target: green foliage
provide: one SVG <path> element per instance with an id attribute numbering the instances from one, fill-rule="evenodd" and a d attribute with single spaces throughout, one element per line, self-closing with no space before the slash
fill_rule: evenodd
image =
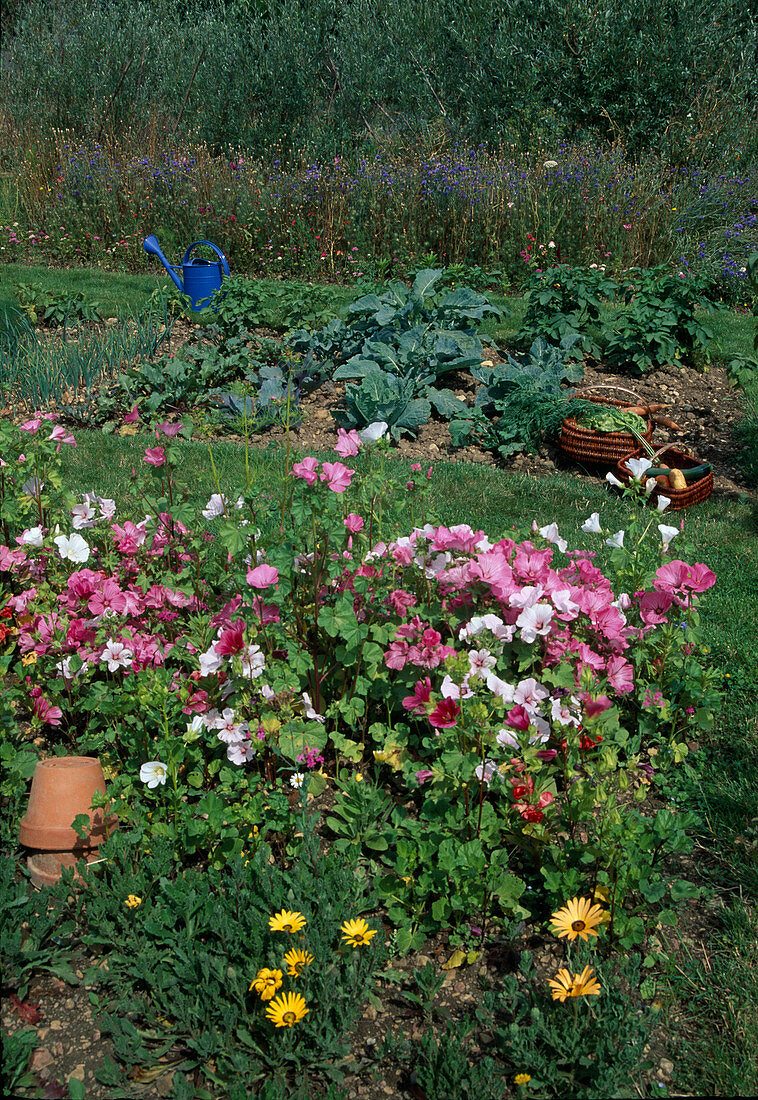
<path id="1" fill-rule="evenodd" d="M 102 332 L 94 331 L 79 334 L 77 340 L 67 339 L 64 326 L 62 338 L 43 342 L 37 339 L 23 341 L 11 346 L 0 343 L 0 390 L 20 408 L 30 411 L 53 404 L 63 413 L 75 419 L 89 420 L 100 402 L 104 386 L 112 382 L 125 363 L 133 364 L 132 370 L 152 359 L 163 342 L 170 337 L 171 323 L 167 316 L 150 312 Z"/>
<path id="2" fill-rule="evenodd" d="M 528 353 L 517 357 L 509 356 L 505 363 L 489 367 L 482 365 L 472 369 L 472 374 L 481 384 L 477 391 L 475 405 L 450 424 L 451 439 L 456 447 L 472 441 L 506 456 L 519 451 L 537 449 L 546 435 L 555 432 L 567 414 L 567 402 L 571 393 L 562 384 L 567 381 L 579 382 L 584 374 L 581 365 L 566 363 L 572 349 L 580 339 L 579 333 L 572 333 L 562 339 L 559 346 L 551 346 L 542 338 L 535 340 Z"/>
<path id="3" fill-rule="evenodd" d="M 369 854 L 387 851 L 393 836 L 393 830 L 388 821 L 393 808 L 393 803 L 389 796 L 365 777 L 359 782 L 354 776 L 337 780 L 338 793 L 330 814 L 326 818 L 326 823 L 336 836 L 334 846 L 337 851 L 358 854 L 365 848 Z"/>
<path id="4" fill-rule="evenodd" d="M 501 316 L 501 311 L 469 288 L 461 287 L 446 293 L 433 293 L 443 274 L 442 270 L 419 270 L 410 289 L 401 283 L 393 283 L 382 295 L 368 294 L 347 305 L 347 322 L 335 321 L 313 335 L 303 330 L 290 334 L 290 344 L 296 351 L 307 352 L 325 364 L 337 364 L 332 376 L 335 381 L 361 379 L 360 384 L 346 386 L 346 410 L 334 413 L 337 423 L 346 428 L 363 427 L 380 420 L 387 423 L 395 439 L 405 432 L 413 435 L 429 418 L 433 407 L 440 416 L 448 418 L 466 408 L 449 390 L 437 388 L 437 381 L 450 371 L 474 368 L 481 361 L 482 345 L 475 331 L 486 315 Z"/>
<path id="5" fill-rule="evenodd" d="M 36 284 L 19 283 L 16 288 L 24 314 L 33 325 L 43 325 L 53 328 L 74 325 L 82 321 L 95 322 L 102 320 L 101 306 L 99 302 L 86 297 L 80 292 L 73 293 L 55 292 Z"/>
<path id="6" fill-rule="evenodd" d="M 195 128 L 202 139 L 220 149 L 261 148 L 280 142 L 284 153 L 322 148 L 328 158 L 372 136 L 391 140 L 398 132 L 418 143 L 465 135 L 473 140 L 557 141 L 566 135 L 626 134 L 635 149 L 668 144 L 683 158 L 698 137 L 705 145 L 723 118 L 739 147 L 740 130 L 733 131 L 740 106 L 756 96 L 756 29 L 749 5 L 688 0 L 660 7 L 649 0 L 609 0 L 601 14 L 589 0 L 514 0 L 505 19 L 494 0 L 462 8 L 450 0 L 434 0 L 422 8 L 407 2 L 373 5 L 366 0 L 343 6 L 319 0 L 308 7 L 280 0 L 273 6 L 248 2 L 187 4 L 179 0 L 77 0 L 71 3 L 32 0 L 15 12 L 8 48 L 9 110 L 18 120 L 42 119 L 45 127 L 74 127 L 77 134 L 133 125 L 147 131 L 153 115 L 181 137 Z M 213 112 L 206 109 L 219 87 L 219 61 L 225 57 L 224 102 Z M 540 51 L 534 51 L 533 21 L 541 27 Z M 94 70 L 90 61 L 97 51 L 103 63 Z M 724 99 L 721 115 L 713 105 Z"/>
<path id="7" fill-rule="evenodd" d="M 233 276 L 224 280 L 222 288 L 216 292 L 205 316 L 212 319 L 213 331 L 219 333 L 226 343 L 232 337 L 243 337 L 255 328 L 272 328 L 283 331 L 307 324 L 315 327 L 326 322 L 335 316 L 339 304 L 332 287 L 294 282 L 277 284 Z"/>
<path id="8" fill-rule="evenodd" d="M 696 350 L 705 352 L 707 357 L 714 333 L 697 315 L 696 310 L 712 310 L 721 307 L 713 302 L 711 290 L 705 280 L 697 278 L 684 279 L 668 274 L 663 267 L 634 271 L 622 286 L 620 293 L 627 306 L 616 315 L 612 330 L 605 340 L 604 358 L 613 369 L 630 369 L 637 374 L 643 374 L 659 365 L 681 358 L 691 359 Z"/>
<path id="9" fill-rule="evenodd" d="M 171 1046 L 182 1051 L 177 1070 L 190 1075 L 195 1071 L 211 1090 L 244 1080 L 248 1093 L 268 1081 L 279 1085 L 296 1082 L 304 1071 L 340 1080 L 339 1062 L 349 1053 L 348 1037 L 371 988 L 373 971 L 383 955 L 381 943 L 353 950 L 339 943 L 339 926 L 370 905 L 370 896 L 345 855 L 323 855 L 304 815 L 299 822 L 307 837 L 299 856 L 290 867 L 277 867 L 265 842 L 221 871 L 187 870 L 177 878 L 172 873 L 170 848 L 156 840 L 149 852 L 132 837 L 114 836 L 107 846 L 108 865 L 104 881 L 89 878 L 78 903 L 77 916 L 84 943 L 107 959 L 108 967 L 91 970 L 87 978 L 98 985 L 91 998 L 98 1011 L 102 1029 L 110 1034 L 120 1068 L 110 1074 L 113 1085 L 134 1066 L 155 1067 Z M 285 972 L 284 951 L 301 946 L 314 956 L 301 978 L 285 978 L 285 989 L 303 993 L 309 1012 L 291 1031 L 274 1029 L 264 1016 L 265 1003 L 248 986 L 265 966 Z M 270 931 L 268 918 L 281 909 L 301 911 L 308 922 L 301 935 Z M 124 905 L 128 894 L 142 898 L 136 909 Z"/>
<path id="10" fill-rule="evenodd" d="M 30 891 L 27 878 L 17 879 L 17 860 L 4 855 L 0 861 L 0 899 L 4 913 L 11 919 L 4 919 L 0 928 L 0 960 L 2 964 L 3 988 L 6 993 L 13 990 L 21 1001 L 26 997 L 33 975 L 43 973 L 51 974 L 73 985 L 79 984 L 71 964 L 71 935 L 74 928 L 67 915 L 64 888 L 56 888 L 59 904 L 51 905 L 48 891 L 38 892 Z"/>
<path id="11" fill-rule="evenodd" d="M 5 351 L 13 351 L 21 340 L 28 339 L 33 333 L 28 319 L 15 301 L 2 298 L 0 302 L 0 347 Z"/>
<path id="12" fill-rule="evenodd" d="M 522 954 L 520 970 L 527 983 L 521 985 L 515 975 L 506 975 L 501 992 L 484 995 L 483 1020 L 493 1012 L 496 1031 L 496 1048 L 515 1073 L 527 1071 L 532 1077 L 529 1087 L 547 1097 L 577 1096 L 599 1098 L 627 1093 L 644 1060 L 644 1048 L 655 1022 L 655 1014 L 636 1005 L 628 992 L 621 990 L 618 976 L 591 960 L 601 984 L 601 994 L 562 1003 L 550 1001 L 536 987 L 536 976 L 530 955 Z M 633 962 L 627 969 L 627 979 L 633 990 L 639 982 Z M 569 964 L 578 971 L 589 959 L 584 956 Z"/>
<path id="13" fill-rule="evenodd" d="M 572 348 L 572 357 L 580 357 L 585 354 L 596 356 L 600 353 L 598 344 L 588 331 L 599 326 L 603 301 L 612 300 L 619 289 L 618 285 L 598 270 L 571 267 L 567 265 L 558 265 L 532 275 L 526 287 L 526 313 L 516 339 L 522 345 L 529 346 L 539 337 L 553 344 L 560 344 L 567 337 L 578 334 L 582 337 Z"/>
<path id="14" fill-rule="evenodd" d="M 22 1028 L 12 1034 L 3 1033 L 3 1062 L 0 1071 L 0 1085 L 7 1095 L 18 1095 L 21 1089 L 26 1090 L 33 1088 L 36 1084 L 35 1077 L 29 1070 L 29 1065 L 32 1054 L 38 1042 L 38 1034 L 36 1028 Z"/>
<path id="15" fill-rule="evenodd" d="M 345 396 L 346 410 L 333 413 L 338 424 L 346 428 L 365 427 L 371 423 L 383 421 L 388 424 L 392 436 L 396 439 L 406 432 L 412 436 L 428 421 L 431 414 L 431 404 L 427 399 L 414 397 L 417 389 L 413 379 L 403 379 L 379 370 L 367 375 L 359 386 L 347 386 Z"/>

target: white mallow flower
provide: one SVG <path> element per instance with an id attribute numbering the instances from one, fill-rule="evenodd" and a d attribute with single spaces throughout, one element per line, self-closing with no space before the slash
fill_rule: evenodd
<path id="1" fill-rule="evenodd" d="M 461 699 L 461 686 L 463 691 L 463 698 L 469 698 L 473 696 L 473 693 L 468 686 L 468 676 L 464 677 L 462 684 L 460 686 L 447 674 L 440 685 L 440 692 L 444 698 Z"/>
<path id="2" fill-rule="evenodd" d="M 549 692 L 533 677 L 529 677 L 519 682 L 514 692 L 513 701 L 517 704 L 523 706 L 532 714 L 536 706 L 543 700 L 549 696 Z"/>
<path id="3" fill-rule="evenodd" d="M 263 673 L 265 666 L 265 656 L 261 651 L 260 646 L 256 644 L 247 644 L 240 655 L 242 672 L 245 677 L 252 679 L 259 677 Z"/>
<path id="4" fill-rule="evenodd" d="M 565 553 L 568 545 L 567 541 L 560 536 L 557 524 L 554 522 L 546 526 L 539 528 L 539 532 L 545 540 L 557 546 L 561 553 Z"/>
<path id="5" fill-rule="evenodd" d="M 468 656 L 471 674 L 482 677 L 491 669 L 495 667 L 497 663 L 496 658 L 486 649 L 469 651 Z"/>
<path id="6" fill-rule="evenodd" d="M 256 748 L 249 739 L 242 739 L 234 742 L 227 745 L 227 757 L 230 762 L 238 766 L 250 761 L 256 754 Z"/>
<path id="7" fill-rule="evenodd" d="M 569 698 L 553 699 L 551 703 L 551 717 L 554 722 L 563 725 L 572 725 L 577 727 L 582 723 L 578 711 L 578 702 L 573 696 Z"/>
<path id="8" fill-rule="evenodd" d="M 530 744 L 541 743 L 546 743 L 549 739 L 551 734 L 551 730 L 547 721 L 539 715 L 531 715 L 532 721 L 537 731 L 529 737 Z"/>
<path id="9" fill-rule="evenodd" d="M 97 519 L 95 509 L 85 495 L 84 501 L 80 504 L 75 505 L 71 510 L 72 521 L 72 525 L 75 530 L 79 530 L 92 527 L 97 523 Z"/>
<path id="10" fill-rule="evenodd" d="M 75 533 L 69 537 L 64 535 L 58 535 L 53 540 L 58 547 L 61 558 L 76 563 L 82 563 L 88 560 L 90 553 L 89 547 L 85 540 L 79 534 Z"/>
<path id="11" fill-rule="evenodd" d="M 594 512 L 585 522 L 581 527 L 581 530 L 587 533 L 593 533 L 598 534 L 602 533 L 598 512 Z"/>
<path id="12" fill-rule="evenodd" d="M 569 615 L 576 617 L 579 612 L 579 605 L 574 602 L 571 598 L 571 589 L 560 589 L 550 593 L 550 597 L 557 611 L 564 615 Z"/>
<path id="13" fill-rule="evenodd" d="M 605 540 L 606 544 L 607 545 L 613 548 L 623 548 L 625 534 L 624 530 L 620 530 L 610 537 Z"/>
<path id="14" fill-rule="evenodd" d="M 114 517 L 116 510 L 116 505 L 114 500 L 109 498 L 102 498 L 98 497 L 97 500 L 100 511 L 100 516 L 102 519 L 109 520 Z"/>
<path id="15" fill-rule="evenodd" d="M 664 495 L 660 494 L 657 500 L 657 505 L 656 505 L 658 512 L 662 513 L 668 508 L 672 500 Z"/>
<path id="16" fill-rule="evenodd" d="M 209 519 L 215 518 L 224 514 L 226 509 L 227 502 L 225 497 L 221 494 L 213 493 L 201 513 L 204 518 Z"/>
<path id="17" fill-rule="evenodd" d="M 507 703 L 513 702 L 515 688 L 512 685 L 498 677 L 495 673 L 490 672 L 485 675 L 485 681 L 488 688 L 494 696 L 501 699 Z"/>
<path id="18" fill-rule="evenodd" d="M 84 659 L 79 669 L 75 672 L 71 669 L 72 656 L 66 656 L 60 661 L 56 663 L 55 668 L 57 673 L 66 681 L 71 682 L 85 672 L 87 668 L 87 663 Z"/>
<path id="19" fill-rule="evenodd" d="M 148 788 L 153 789 L 160 785 L 165 785 L 168 771 L 167 766 L 163 763 L 159 761 L 148 761 L 141 766 L 140 770 L 139 777 L 142 782 L 147 784 Z"/>
<path id="20" fill-rule="evenodd" d="M 107 661 L 109 671 L 114 672 L 120 668 L 129 667 L 134 657 L 134 652 L 121 642 L 113 640 L 109 640 L 104 647 L 101 657 L 101 661 Z"/>
<path id="21" fill-rule="evenodd" d="M 185 734 L 183 736 L 184 741 L 190 743 L 197 740 L 203 733 L 207 727 L 203 715 L 196 714 L 187 725 Z"/>
<path id="22" fill-rule="evenodd" d="M 606 475 L 606 480 L 612 485 L 619 488 L 624 489 L 625 485 L 610 471 Z"/>
<path id="23" fill-rule="evenodd" d="M 648 498 L 656 487 L 657 483 L 655 478 L 650 478 L 645 481 L 645 493 Z"/>
<path id="24" fill-rule="evenodd" d="M 476 636 L 484 630 L 488 631 L 498 638 L 508 641 L 512 639 L 514 628 L 505 624 L 501 618 L 494 614 L 489 613 L 482 616 L 474 616 L 459 629 L 459 639 L 463 640 Z"/>
<path id="25" fill-rule="evenodd" d="M 532 606 L 525 608 L 518 617 L 515 625 L 521 630 L 521 639 L 528 644 L 532 644 L 538 636 L 544 636 L 550 633 L 550 626 L 554 611 L 552 607 L 547 604 L 537 603 Z"/>
<path id="26" fill-rule="evenodd" d="M 215 719 L 212 728 L 216 730 L 218 739 L 228 744 L 241 740 L 248 732 L 248 726 L 246 722 L 237 722 L 235 719 L 235 711 L 231 708 L 225 708 Z"/>
<path id="27" fill-rule="evenodd" d="M 309 693 L 302 693 L 302 698 L 304 706 L 304 713 L 307 718 L 313 720 L 323 723 L 325 722 L 325 718 L 317 713 L 314 708 Z"/>
<path id="28" fill-rule="evenodd" d="M 651 460 L 647 458 L 628 458 L 625 464 L 635 479 L 639 479 L 643 477 L 646 472 L 651 468 L 653 464 Z"/>
<path id="29" fill-rule="evenodd" d="M 658 529 L 661 535 L 663 546 L 663 552 L 666 553 L 671 542 L 679 533 L 679 529 L 675 527 L 663 524 L 658 524 Z"/>
<path id="30" fill-rule="evenodd" d="M 362 441 L 367 444 L 375 442 L 382 438 L 388 429 L 388 423 L 383 421 L 371 423 L 364 429 L 358 433 Z"/>
<path id="31" fill-rule="evenodd" d="M 495 776 L 502 778 L 498 770 L 497 764 L 494 760 L 486 759 L 483 765 L 478 765 L 474 772 L 477 779 L 489 785 Z"/>
<path id="32" fill-rule="evenodd" d="M 37 547 L 42 547 L 43 543 L 43 532 L 41 526 L 39 526 L 25 530 L 20 537 L 21 544 Z"/>
<path id="33" fill-rule="evenodd" d="M 496 742 L 503 748 L 508 748 L 519 749 L 519 742 L 516 734 L 513 730 L 506 728 L 501 728 L 495 738 Z"/>
<path id="34" fill-rule="evenodd" d="M 213 644 L 206 652 L 199 655 L 199 660 L 200 672 L 203 677 L 213 673 L 221 669 L 224 660 L 223 656 L 216 653 Z"/>
<path id="35" fill-rule="evenodd" d="M 541 584 L 536 586 L 525 586 L 519 591 L 512 594 L 509 598 L 509 606 L 524 610 L 537 604 L 544 593 L 544 589 Z"/>

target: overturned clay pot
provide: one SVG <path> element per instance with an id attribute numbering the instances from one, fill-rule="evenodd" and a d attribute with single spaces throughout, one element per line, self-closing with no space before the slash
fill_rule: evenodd
<path id="1" fill-rule="evenodd" d="M 32 881 L 36 887 L 53 885 L 59 879 L 64 868 L 73 867 L 82 859 L 89 865 L 99 860 L 99 845 L 117 826 L 116 815 L 106 818 L 103 809 L 91 810 L 91 803 L 96 792 L 106 793 L 105 781 L 100 763 L 95 757 L 53 757 L 37 764 L 33 778 L 27 811 L 20 824 L 19 837 L 22 844 L 32 850 L 27 861 Z M 74 819 L 81 814 L 88 815 L 89 821 L 86 838 L 82 839 L 71 826 Z"/>

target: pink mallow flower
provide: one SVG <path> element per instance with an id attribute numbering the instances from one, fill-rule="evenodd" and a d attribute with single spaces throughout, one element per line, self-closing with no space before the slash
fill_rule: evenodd
<path id="1" fill-rule="evenodd" d="M 76 442 L 73 435 L 60 426 L 56 426 L 48 437 L 48 439 L 57 442 L 56 452 L 59 452 L 62 444 L 76 446 Z"/>
<path id="2" fill-rule="evenodd" d="M 334 492 L 341 493 L 345 491 L 350 485 L 355 471 L 338 462 L 330 463 L 324 462 L 322 468 L 322 472 L 319 479 L 326 482 L 329 489 Z"/>
<path id="3" fill-rule="evenodd" d="M 348 432 L 341 428 L 338 431 L 338 441 L 334 449 L 337 454 L 344 458 L 356 456 L 363 442 L 355 429 Z"/>
<path id="4" fill-rule="evenodd" d="M 252 569 L 248 570 L 247 575 L 247 580 L 250 585 L 257 589 L 264 589 L 269 587 L 278 584 L 279 574 L 277 569 L 265 563 L 263 563 Z"/>
<path id="5" fill-rule="evenodd" d="M 352 533 L 357 533 L 364 528 L 364 521 L 362 517 L 354 513 L 349 513 L 343 522 L 348 531 Z"/>
<path id="6" fill-rule="evenodd" d="M 402 703 L 405 708 L 411 711 L 421 714 L 426 712 L 431 700 L 431 681 L 428 676 L 423 680 L 419 680 L 416 682 L 413 694 L 403 698 Z"/>
<path id="7" fill-rule="evenodd" d="M 166 456 L 164 448 L 161 446 L 153 448 L 148 448 L 145 450 L 144 461 L 147 463 L 157 467 L 164 465 L 166 461 Z"/>
<path id="8" fill-rule="evenodd" d="M 317 459 L 313 457 L 307 457 L 300 462 L 293 465 L 291 472 L 293 476 L 304 479 L 311 487 L 317 480 L 317 472 L 319 464 Z"/>

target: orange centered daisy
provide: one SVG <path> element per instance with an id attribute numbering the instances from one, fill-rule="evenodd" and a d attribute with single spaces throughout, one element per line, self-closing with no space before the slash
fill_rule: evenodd
<path id="1" fill-rule="evenodd" d="M 572 975 L 566 968 L 560 969 L 554 979 L 549 980 L 553 1000 L 564 1002 L 569 998 L 592 995 L 599 995 L 601 988 L 599 983 L 594 977 L 594 970 L 587 965 L 581 973 Z"/>
<path id="2" fill-rule="evenodd" d="M 270 917 L 269 924 L 270 929 L 274 931 L 285 931 L 291 933 L 296 933 L 306 926 L 306 920 L 301 913 L 283 910 Z"/>
<path id="3" fill-rule="evenodd" d="M 371 930 L 364 918 L 345 921 L 341 927 L 343 934 L 342 939 L 348 943 L 353 948 L 369 945 L 371 938 L 376 934 L 376 930 Z"/>
<path id="4" fill-rule="evenodd" d="M 570 942 L 580 937 L 586 942 L 589 935 L 598 936 L 597 926 L 603 922 L 605 913 L 600 906 L 592 903 L 591 899 L 575 897 L 568 902 L 564 907 L 552 914 L 552 921 L 553 929 L 559 937 L 567 937 Z"/>
<path id="5" fill-rule="evenodd" d="M 291 1027 L 305 1016 L 309 1010 L 303 997 L 297 993 L 288 992 L 272 1000 L 266 1010 L 266 1015 L 276 1027 Z"/>
<path id="6" fill-rule="evenodd" d="M 249 990 L 255 990 L 264 1001 L 270 1000 L 281 986 L 283 978 L 282 971 L 278 969 L 274 970 L 267 968 L 263 968 L 257 973 L 256 977 L 250 985 Z"/>

